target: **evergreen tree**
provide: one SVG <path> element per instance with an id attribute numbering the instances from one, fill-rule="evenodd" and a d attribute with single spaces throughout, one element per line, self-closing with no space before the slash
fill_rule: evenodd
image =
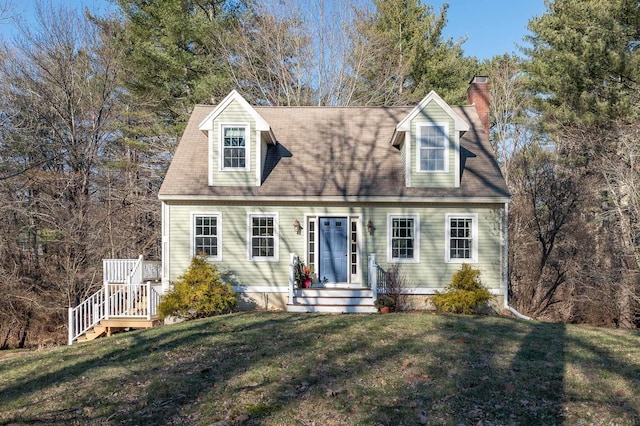
<path id="1" fill-rule="evenodd" d="M 569 317 L 588 317 L 590 312 L 606 312 L 599 318 L 608 317 L 610 322 L 623 327 L 633 327 L 640 317 L 640 283 L 637 277 L 640 269 L 640 194 L 636 189 L 640 183 L 640 170 L 637 165 L 639 124 L 640 101 L 640 8 L 636 0 L 556 0 L 547 4 L 548 11 L 528 24 L 532 34 L 528 39 L 532 46 L 524 51 L 531 57 L 524 66 L 533 90 L 538 94 L 537 103 L 547 130 L 559 155 L 557 166 L 572 170 L 574 180 L 583 183 L 574 187 L 580 202 L 575 206 L 583 222 L 581 239 L 573 256 L 576 265 L 573 271 L 567 271 L 566 283 L 574 288 L 572 297 L 580 297 L 583 301 Z M 580 266 L 579 259 L 595 259 Z M 592 256 L 587 250 L 595 251 L 598 255 Z"/>
<path id="2" fill-rule="evenodd" d="M 124 18 L 122 24 L 125 55 L 125 66 L 128 70 L 127 88 L 138 100 L 138 104 L 154 112 L 166 126 L 176 126 L 174 133 L 179 134 L 194 104 L 200 102 L 208 102 L 213 98 L 219 99 L 227 94 L 231 88 L 229 66 L 220 46 L 217 34 L 228 31 L 230 24 L 247 10 L 245 2 L 235 0 L 162 0 L 150 2 L 145 0 L 116 0 Z"/>
<path id="3" fill-rule="evenodd" d="M 532 20 L 529 25 L 532 35 L 527 38 L 533 47 L 524 50 L 530 58 L 526 68 L 534 88 L 542 95 L 541 103 L 550 120 L 560 124 L 573 124 L 577 121 L 587 125 L 606 125 L 622 117 L 634 118 L 640 111 L 638 100 L 640 69 L 640 7 L 636 0 L 558 0 L 547 3 L 548 12 Z"/>
<path id="4" fill-rule="evenodd" d="M 375 11 L 371 14 L 362 13 L 356 21 L 356 36 L 352 49 L 354 53 L 352 63 L 356 80 L 356 90 L 352 100 L 353 104 L 384 105 L 413 104 L 419 101 L 431 90 L 436 90 L 448 103 L 459 103 L 464 102 L 467 83 L 473 75 L 477 65 L 475 59 L 463 57 L 462 40 L 443 39 L 442 32 L 447 23 L 446 16 L 448 6 L 446 2 L 438 14 L 434 12 L 432 7 L 417 0 L 374 0 Z"/>

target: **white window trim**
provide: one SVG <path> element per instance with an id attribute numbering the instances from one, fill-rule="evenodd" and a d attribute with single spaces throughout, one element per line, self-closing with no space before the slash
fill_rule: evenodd
<path id="1" fill-rule="evenodd" d="M 195 217 L 200 216 L 217 217 L 217 227 L 218 231 L 217 236 L 217 248 L 218 256 L 208 256 L 204 258 L 208 261 L 215 262 L 222 262 L 222 237 L 223 239 L 222 212 L 191 212 L 190 217 L 190 254 L 192 258 L 196 255 L 195 248 Z"/>
<path id="2" fill-rule="evenodd" d="M 251 142 L 250 123 L 243 123 L 223 122 L 219 123 L 218 132 L 218 170 L 222 172 L 246 171 L 250 171 L 251 157 L 250 152 L 251 154 Z M 231 167 L 224 167 L 224 129 L 231 127 L 245 128 L 245 168 Z"/>
<path id="3" fill-rule="evenodd" d="M 247 257 L 249 261 L 260 262 L 279 262 L 279 214 L 276 212 L 249 212 L 247 215 Z M 252 256 L 252 219 L 255 217 L 274 217 L 274 256 L 270 257 L 264 256 Z"/>
<path id="4" fill-rule="evenodd" d="M 318 215 L 305 213 L 304 216 L 304 221 L 306 228 L 301 231 L 305 234 L 304 241 L 305 246 L 304 249 L 304 257 L 308 262 L 310 258 L 309 247 L 310 240 L 309 239 L 309 226 L 310 222 L 314 222 L 314 246 L 315 250 L 313 260 L 312 262 L 314 266 L 314 272 L 316 275 L 320 272 L 318 270 L 319 254 L 319 219 Z"/>
<path id="5" fill-rule="evenodd" d="M 425 173 L 449 173 L 449 150 L 451 142 L 449 136 L 449 122 L 418 122 L 416 125 L 416 167 L 418 172 Z M 443 127 L 446 140 L 445 139 L 444 156 L 444 170 L 425 170 L 421 168 L 421 161 L 420 154 L 421 156 L 420 136 L 422 127 Z"/>
<path id="6" fill-rule="evenodd" d="M 468 263 L 473 264 L 478 263 L 478 213 L 447 213 L 445 216 L 445 261 L 448 263 L 453 263 L 457 264 Z M 472 219 L 472 230 L 471 259 L 461 259 L 455 258 L 453 260 L 450 256 L 450 238 L 451 234 L 450 225 L 451 218 Z"/>
<path id="7" fill-rule="evenodd" d="M 349 216 L 349 229 L 348 250 L 349 254 L 348 273 L 349 271 L 348 278 L 349 282 L 362 282 L 362 273 L 363 269 L 362 260 L 362 244 L 363 240 L 362 231 L 362 219 L 358 216 Z M 351 223 L 356 223 L 356 267 L 357 273 L 353 274 L 351 271 L 351 264 L 352 266 L 351 257 L 351 243 L 352 245 L 351 236 Z"/>
<path id="8" fill-rule="evenodd" d="M 411 213 L 389 213 L 387 216 L 387 263 L 420 263 L 420 218 L 419 214 Z M 414 231 L 415 235 L 414 240 L 414 258 L 392 258 L 392 220 L 397 218 L 410 218 L 414 219 Z"/>

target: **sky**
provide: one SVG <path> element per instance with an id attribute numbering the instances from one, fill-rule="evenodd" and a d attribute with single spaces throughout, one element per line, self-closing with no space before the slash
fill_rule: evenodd
<path id="1" fill-rule="evenodd" d="M 541 15 L 545 10 L 544 0 L 446 0 L 449 5 L 447 14 L 448 23 L 444 31 L 445 35 L 456 40 L 464 36 L 468 39 L 463 45 L 466 56 L 475 56 L 480 60 L 507 53 L 518 52 L 517 44 L 523 45 L 522 39 L 528 31 L 526 27 L 529 20 L 535 16 Z M 105 12 L 111 5 L 107 0 L 50 0 L 54 5 L 63 4 L 82 9 L 86 7 L 93 11 Z M 13 13 L 28 21 L 33 17 L 35 0 L 9 0 L 14 4 Z M 0 22 L 0 33 L 5 35 L 14 33 L 12 22 Z M 429 0 L 427 1 L 437 12 L 445 0 Z"/>
<path id="2" fill-rule="evenodd" d="M 546 10 L 544 0 L 447 0 L 449 7 L 447 13 L 448 23 L 444 30 L 445 35 L 455 40 L 467 36 L 467 41 L 462 45 L 466 56 L 475 56 L 479 59 L 488 59 L 504 53 L 520 53 L 516 45 L 525 45 L 522 39 L 528 33 L 527 24 L 533 17 L 542 15 Z M 444 1 L 429 1 L 435 10 L 439 10 Z"/>

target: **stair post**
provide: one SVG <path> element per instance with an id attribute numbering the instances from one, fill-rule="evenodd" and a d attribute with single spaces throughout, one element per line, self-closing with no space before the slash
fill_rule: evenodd
<path id="1" fill-rule="evenodd" d="M 108 282 L 104 282 L 104 289 L 105 299 L 104 303 L 105 311 L 105 319 L 109 319 L 110 310 L 109 301 L 109 286 Z"/>
<path id="2" fill-rule="evenodd" d="M 73 325 L 74 321 L 73 320 L 73 313 L 74 309 L 70 307 L 68 309 L 68 345 L 72 345 L 74 332 L 73 329 Z"/>
<path id="3" fill-rule="evenodd" d="M 369 281 L 371 285 L 372 296 L 374 303 L 377 298 L 377 271 L 376 254 L 372 252 L 369 256 L 369 263 L 368 267 Z"/>
<path id="4" fill-rule="evenodd" d="M 151 297 L 151 281 L 147 281 L 146 284 L 146 297 L 147 301 L 146 305 L 147 313 L 146 318 L 147 316 L 147 320 L 151 320 L 151 308 L 152 304 Z"/>
<path id="5" fill-rule="evenodd" d="M 288 281 L 289 287 L 289 303 L 290 305 L 294 304 L 294 293 L 295 273 L 296 257 L 297 257 L 294 253 L 291 253 L 290 256 L 289 282 Z"/>

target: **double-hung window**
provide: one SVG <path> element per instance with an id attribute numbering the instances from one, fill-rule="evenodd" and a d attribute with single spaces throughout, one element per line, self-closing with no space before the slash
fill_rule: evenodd
<path id="1" fill-rule="evenodd" d="M 217 213 L 215 214 L 204 214 L 194 213 L 192 216 L 192 255 L 204 256 L 209 260 L 220 261 L 222 257 L 221 247 L 222 237 L 222 228 L 221 215 Z"/>
<path id="2" fill-rule="evenodd" d="M 477 214 L 446 214 L 446 261 L 452 263 L 477 263 Z"/>
<path id="3" fill-rule="evenodd" d="M 241 169 L 243 170 L 248 168 L 248 127 L 243 125 L 223 125 L 221 129 L 222 148 L 221 151 L 221 165 L 223 170 L 234 170 Z"/>
<path id="4" fill-rule="evenodd" d="M 392 214 L 388 216 L 388 258 L 389 262 L 419 262 L 419 219 L 418 215 L 410 214 Z"/>
<path id="5" fill-rule="evenodd" d="M 254 260 L 278 261 L 278 216 L 274 213 L 251 213 L 248 218 L 249 252 L 249 259 Z"/>
<path id="6" fill-rule="evenodd" d="M 448 147 L 449 143 L 448 134 L 448 125 L 445 123 L 427 123 L 423 124 L 418 124 L 417 128 L 418 156 L 418 170 L 425 172 L 447 172 L 449 167 L 448 154 Z"/>

